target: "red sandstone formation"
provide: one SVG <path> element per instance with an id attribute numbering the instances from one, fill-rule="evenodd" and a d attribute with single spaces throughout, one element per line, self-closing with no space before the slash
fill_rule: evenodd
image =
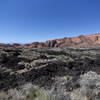
<path id="1" fill-rule="evenodd" d="M 77 37 L 67 38 L 66 36 L 66 38 L 51 40 L 49 40 L 43 43 L 39 42 L 41 43 L 38 42 L 37 44 L 35 43 L 29 44 L 33 47 L 41 48 L 44 47 L 58 47 L 73 46 L 100 46 L 100 34 L 97 34 L 93 35 L 82 35 Z"/>
<path id="2" fill-rule="evenodd" d="M 13 47 L 11 46 L 19 48 L 21 47 L 28 48 L 36 48 L 51 47 L 58 47 L 73 46 L 100 46 L 100 34 L 96 34 L 94 35 L 82 35 L 77 37 L 67 38 L 66 36 L 66 38 L 51 40 L 49 40 L 45 42 L 34 42 L 30 44 L 26 44 L 22 45 L 18 44 L 11 44 L 13 45 L 7 44 L 0 44 L 0 46 L 5 46 L 5 47 L 9 46 Z"/>

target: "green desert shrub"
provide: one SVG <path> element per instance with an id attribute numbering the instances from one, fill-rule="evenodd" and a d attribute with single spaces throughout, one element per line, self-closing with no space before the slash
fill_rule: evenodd
<path id="1" fill-rule="evenodd" d="M 76 81 L 79 83 L 80 87 L 76 88 L 71 91 L 66 91 L 66 83 L 68 83 L 70 81 L 72 82 L 72 76 L 67 75 L 62 77 L 56 77 L 54 78 L 55 82 L 55 83 L 50 90 L 47 90 L 43 88 L 41 88 L 30 83 L 28 83 L 22 86 L 18 89 L 12 89 L 8 90 L 8 92 L 7 93 L 3 92 L 0 93 L 0 98 L 1 96 L 0 100 L 100 100 L 100 75 L 96 74 L 98 73 L 93 72 L 89 71 L 91 72 L 88 72 L 80 76 L 80 78 Z M 70 80 L 69 80 L 66 79 L 70 78 Z"/>
<path id="2" fill-rule="evenodd" d="M 27 96 L 27 100 L 49 100 L 48 97 L 47 93 L 46 92 L 43 88 L 39 88 L 34 90 L 28 95 L 30 96 Z"/>
<path id="3" fill-rule="evenodd" d="M 0 92 L 0 95 L 2 95 L 2 98 L 0 98 L 0 100 L 3 99 L 1 100 L 49 100 L 48 97 L 46 90 L 42 88 L 40 88 L 36 86 L 34 86 L 30 83 L 26 84 L 19 89 L 14 88 L 16 89 L 11 89 L 6 92 L 8 93 L 4 92 Z"/>
<path id="4" fill-rule="evenodd" d="M 91 71 L 87 73 L 85 73 L 85 74 L 80 76 L 79 85 L 80 83 L 80 88 L 73 90 L 71 94 L 70 95 L 71 99 L 74 100 L 100 100 L 100 75 L 97 75 L 97 73 Z"/>

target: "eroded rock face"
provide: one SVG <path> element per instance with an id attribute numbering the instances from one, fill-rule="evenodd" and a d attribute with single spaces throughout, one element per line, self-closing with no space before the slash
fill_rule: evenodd
<path id="1" fill-rule="evenodd" d="M 82 35 L 78 37 L 69 38 L 65 38 L 53 40 L 47 41 L 46 44 L 47 44 L 46 47 L 59 47 L 72 46 L 96 46 L 100 45 L 100 34 L 95 34 L 97 35 L 90 35 L 84 36 Z M 44 44 L 44 46 L 45 46 L 45 45 Z"/>
<path id="2" fill-rule="evenodd" d="M 33 47 L 37 48 L 50 47 L 59 47 L 74 46 L 99 46 L 100 44 L 100 34 L 96 34 L 94 35 L 85 35 L 87 36 L 83 35 L 79 36 L 80 37 L 67 38 L 66 36 L 66 38 L 51 40 L 49 40 L 45 42 L 34 42 L 28 46 L 27 45 L 23 45 L 23 47 L 27 47 L 32 48 Z"/>
<path id="3" fill-rule="evenodd" d="M 30 47 L 42 48 L 43 47 L 59 47 L 74 46 L 99 46 L 100 44 L 100 34 L 95 34 L 97 35 L 85 35 L 87 36 L 82 35 L 78 37 L 69 38 L 65 38 L 52 40 L 47 41 L 43 43 L 39 42 L 41 43 L 38 42 L 37 44 L 33 42 L 34 43 L 30 44 Z"/>
<path id="4" fill-rule="evenodd" d="M 100 34 L 97 34 L 93 35 L 82 35 L 77 37 L 67 38 L 68 37 L 64 38 L 52 40 L 49 40 L 45 42 L 34 42 L 30 44 L 24 44 L 22 45 L 17 43 L 11 44 L 0 44 L 0 47 L 7 47 L 11 46 L 9 47 L 23 48 L 39 48 L 50 47 L 48 48 L 53 47 L 59 47 L 74 46 L 100 46 Z"/>

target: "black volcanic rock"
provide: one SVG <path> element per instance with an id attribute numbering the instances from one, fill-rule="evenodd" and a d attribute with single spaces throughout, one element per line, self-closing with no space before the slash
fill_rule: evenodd
<path id="1" fill-rule="evenodd" d="M 54 48 L 25 48 L 7 47 L 3 47 L 1 48 L 0 49 L 0 91 L 7 91 L 11 89 L 18 89 L 22 86 L 27 83 L 31 83 L 40 87 L 42 87 L 46 89 L 50 89 L 54 86 L 55 86 L 55 90 L 53 91 L 58 91 L 56 87 L 57 85 L 58 87 L 63 86 L 60 84 L 63 84 L 67 92 L 73 92 L 73 90 L 77 90 L 77 89 L 81 88 L 81 86 L 79 82 L 80 76 L 80 75 L 84 75 L 84 74 L 89 72 L 94 75 L 95 74 L 90 72 L 92 71 L 95 72 L 98 74 L 100 74 L 100 47 L 74 47 Z M 61 81 L 60 79 L 61 77 Z"/>
<path id="2" fill-rule="evenodd" d="M 13 82 L 17 84 L 20 82 L 22 81 L 16 77 L 19 76 L 19 78 L 23 78 L 23 81 L 30 82 L 30 81 L 39 84 L 43 86 L 45 86 L 47 82 L 42 82 L 43 84 L 38 83 L 38 81 L 37 80 L 42 78 L 43 77 L 48 77 L 51 81 L 52 77 L 59 76 L 63 76 L 67 74 L 74 76 L 77 76 L 84 73 L 92 70 L 93 71 L 97 71 L 95 72 L 100 73 L 100 52 L 100 47 L 82 47 L 84 48 L 77 47 L 59 48 L 49 48 L 31 49 L 19 49 L 11 47 L 7 48 L 1 48 L 0 51 L 0 71 L 1 69 L 0 78 L 1 76 L 0 87 L 10 88 L 10 84 L 13 84 Z M 4 81 L 4 85 L 2 82 Z M 17 80 L 15 81 L 12 80 Z M 10 79 L 11 81 L 9 81 Z M 44 81 L 43 79 L 42 81 Z M 1 85 L 3 84 L 3 86 Z M 15 85 L 17 86 L 19 85 Z M 13 78 L 14 76 L 14 79 Z"/>

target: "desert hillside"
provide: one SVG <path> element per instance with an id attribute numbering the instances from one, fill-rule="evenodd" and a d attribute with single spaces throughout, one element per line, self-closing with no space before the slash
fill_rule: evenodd
<path id="1" fill-rule="evenodd" d="M 100 100 L 99 93 L 100 95 L 100 47 L 74 47 L 54 48 L 25 48 L 5 47 L 0 47 L 0 100 Z"/>

